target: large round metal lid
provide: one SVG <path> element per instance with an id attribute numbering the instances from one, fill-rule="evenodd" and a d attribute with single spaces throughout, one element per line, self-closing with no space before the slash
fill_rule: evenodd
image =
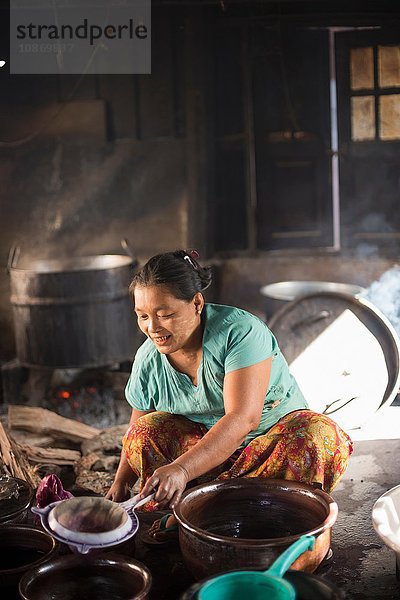
<path id="1" fill-rule="evenodd" d="M 334 292 L 345 293 L 357 296 L 366 291 L 363 287 L 354 284 L 320 281 L 304 281 L 282 281 L 269 284 L 260 288 L 260 293 L 269 298 L 285 301 L 290 301 L 307 294 L 322 292 Z"/>
<path id="2" fill-rule="evenodd" d="M 268 324 L 275 336 L 282 351 L 312 410 L 329 415 L 346 430 L 359 429 L 382 404 L 392 401 L 398 392 L 400 381 L 400 342 L 394 328 L 382 313 L 366 299 L 349 294 L 325 291 L 302 296 L 286 304 L 273 315 Z"/>

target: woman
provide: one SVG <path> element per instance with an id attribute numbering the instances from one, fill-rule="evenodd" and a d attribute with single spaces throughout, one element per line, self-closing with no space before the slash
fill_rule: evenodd
<path id="1" fill-rule="evenodd" d="M 176 506 L 187 485 L 214 478 L 227 479 L 234 477 L 266 477 L 296 480 L 315 485 L 330 493 L 344 472 L 353 447 L 350 438 L 328 417 L 309 410 L 297 382 L 293 377 L 272 333 L 260 319 L 242 309 L 205 302 L 203 292 L 211 283 L 211 269 L 199 265 L 197 253 L 181 250 L 153 256 L 133 278 L 130 289 L 140 329 L 148 338 L 137 351 L 126 390 L 126 398 L 133 408 L 129 428 L 124 437 L 120 463 L 107 497 L 116 501 L 125 500 L 130 494 L 130 488 L 138 477 L 142 497 L 156 491 L 154 501 L 146 503 L 145 510 Z M 167 541 L 177 526 L 173 515 L 155 521 L 148 534 L 156 541 Z"/>

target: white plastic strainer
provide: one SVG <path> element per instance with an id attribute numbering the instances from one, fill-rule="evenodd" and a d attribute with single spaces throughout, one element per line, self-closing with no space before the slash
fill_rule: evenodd
<path id="1" fill-rule="evenodd" d="M 139 525 L 134 509 L 144 504 L 153 498 L 154 493 L 141 500 L 139 494 L 127 501 L 119 503 L 100 497 L 82 496 L 56 502 L 49 504 L 46 508 L 31 507 L 32 511 L 40 516 L 42 525 L 46 531 L 55 538 L 75 548 L 78 552 L 86 554 L 93 548 L 106 547 L 120 543 L 127 540 L 137 532 Z"/>

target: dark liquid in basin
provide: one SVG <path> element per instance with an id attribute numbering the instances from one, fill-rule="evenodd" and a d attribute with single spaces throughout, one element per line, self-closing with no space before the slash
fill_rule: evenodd
<path id="1" fill-rule="evenodd" d="M 37 549 L 24 547 L 14 547 L 10 546 L 2 547 L 0 546 L 1 565 L 0 569 L 5 570 L 16 569 L 30 564 L 39 560 L 44 556 L 45 552 Z"/>
<path id="2" fill-rule="evenodd" d="M 270 539 L 284 537 L 301 534 L 314 528 L 318 525 L 316 519 L 304 514 L 289 514 L 282 512 L 269 509 L 263 512 L 258 512 L 252 516 L 251 515 L 217 514 L 211 515 L 207 518 L 203 518 L 199 526 L 209 532 L 209 533 L 229 537 L 249 539 Z"/>
<path id="3" fill-rule="evenodd" d="M 141 589 L 141 581 L 135 581 L 133 577 L 116 570 L 112 573 L 107 573 L 107 569 L 103 566 L 93 567 L 87 568 L 76 568 L 59 573 L 49 573 L 44 577 L 40 577 L 30 585 L 29 594 L 30 600 L 79 600 L 91 598 L 101 600 L 131 600 Z"/>

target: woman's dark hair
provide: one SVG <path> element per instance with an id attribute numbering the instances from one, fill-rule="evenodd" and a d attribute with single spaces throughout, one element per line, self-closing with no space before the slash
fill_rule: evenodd
<path id="1" fill-rule="evenodd" d="M 203 267 L 197 262 L 198 255 L 196 251 L 175 250 L 177 251 L 159 254 L 150 258 L 146 264 L 135 274 L 129 288 L 129 292 L 133 301 L 135 286 L 166 285 L 173 296 L 178 299 L 183 300 L 190 301 L 196 293 L 205 291 L 212 282 L 211 267 Z"/>

